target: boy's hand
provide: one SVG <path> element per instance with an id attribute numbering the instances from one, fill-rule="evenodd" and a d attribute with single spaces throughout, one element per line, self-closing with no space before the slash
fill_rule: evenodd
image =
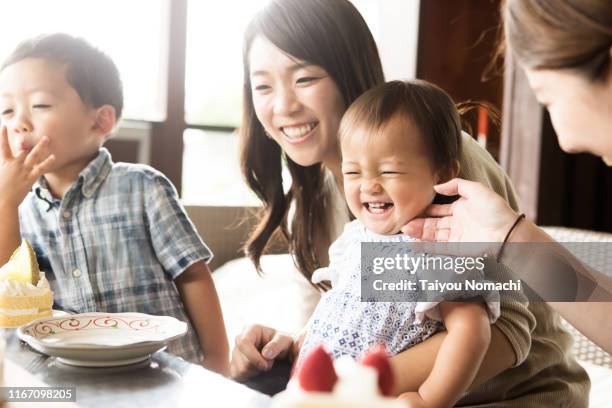
<path id="1" fill-rule="evenodd" d="M 1 126 L 0 137 L 0 204 L 14 207 L 18 207 L 31 189 L 36 180 L 50 169 L 55 160 L 55 155 L 49 155 L 46 151 L 48 143 L 48 137 L 42 137 L 32 150 L 18 152 L 17 156 L 13 156 L 10 147 L 8 137 L 8 132 L 6 126 Z"/>

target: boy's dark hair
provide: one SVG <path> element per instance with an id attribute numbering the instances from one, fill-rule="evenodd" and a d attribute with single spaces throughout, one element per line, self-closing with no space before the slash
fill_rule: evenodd
<path id="1" fill-rule="evenodd" d="M 371 134 L 375 134 L 396 116 L 408 118 L 414 122 L 420 132 L 433 160 L 434 168 L 445 171 L 452 169 L 454 163 L 459 161 L 461 156 L 462 136 L 462 129 L 460 115 L 455 104 L 450 96 L 440 88 L 423 80 L 393 81 L 374 87 L 363 94 L 351 105 L 342 118 L 339 130 L 340 139 L 349 136 L 355 127 L 362 127 Z"/>
<path id="2" fill-rule="evenodd" d="M 66 80 L 76 91 L 84 103 L 91 107 L 96 108 L 107 104 L 114 107 L 117 120 L 121 117 L 123 106 L 123 88 L 118 69 L 110 57 L 84 40 L 64 33 L 56 33 L 37 37 L 22 41 L 3 63 L 0 70 L 25 59 L 32 58 L 39 58 L 67 65 Z"/>

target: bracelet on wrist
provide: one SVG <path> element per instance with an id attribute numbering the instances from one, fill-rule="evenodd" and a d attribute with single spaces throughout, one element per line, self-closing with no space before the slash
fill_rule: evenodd
<path id="1" fill-rule="evenodd" d="M 503 241 L 500 249 L 497 256 L 497 262 L 500 263 L 502 254 L 506 244 L 510 236 L 513 231 L 518 225 L 526 216 L 525 213 L 521 213 L 516 219 L 511 227 L 507 233 Z"/>

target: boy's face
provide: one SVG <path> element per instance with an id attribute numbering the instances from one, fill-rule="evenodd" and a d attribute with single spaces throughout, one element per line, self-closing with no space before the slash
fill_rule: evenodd
<path id="1" fill-rule="evenodd" d="M 50 173 L 60 172 L 68 168 L 84 168 L 96 153 L 104 140 L 104 135 L 96 129 L 96 110 L 87 106 L 82 100 L 74 88 L 67 82 L 65 65 L 38 58 L 29 58 L 8 66 L 0 74 L 0 123 L 7 128 L 11 150 L 15 156 L 22 152 L 31 150 L 43 136 L 47 136 L 49 140 L 47 152 L 55 155 L 56 161 Z"/>
<path id="2" fill-rule="evenodd" d="M 341 146 L 343 159 L 342 164 L 345 194 L 350 210 L 369 230 L 379 234 L 396 234 L 409 221 L 419 215 L 432 202 L 435 193 L 432 187 L 440 181 L 429 160 L 430 155 L 416 126 L 408 119 L 392 118 L 377 134 L 372 135 L 357 126 L 351 134 L 342 138 Z"/>

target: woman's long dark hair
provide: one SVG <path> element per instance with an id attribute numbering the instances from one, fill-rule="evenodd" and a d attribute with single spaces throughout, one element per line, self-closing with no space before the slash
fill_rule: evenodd
<path id="1" fill-rule="evenodd" d="M 347 107 L 360 95 L 370 88 L 384 82 L 383 70 L 376 45 L 371 33 L 359 12 L 348 0 L 274 0 L 253 18 L 245 32 L 243 52 L 244 83 L 243 119 L 240 131 L 241 139 L 241 168 L 247 183 L 263 203 L 258 223 L 245 245 L 245 251 L 261 273 L 260 259 L 274 233 L 279 233 L 287 240 L 297 266 L 303 275 L 309 280 L 313 271 L 322 266 L 320 256 L 314 248 L 327 248 L 334 237 L 330 237 L 330 197 L 325 196 L 324 181 L 325 170 L 321 163 L 306 167 L 299 165 L 286 156 L 278 144 L 266 136 L 263 127 L 256 117 L 252 99 L 248 53 L 255 37 L 261 36 L 292 57 L 322 67 L 336 83 Z M 292 182 L 290 190 L 285 195 L 282 182 L 282 163 L 284 159 L 291 174 Z M 290 230 L 287 224 L 287 214 L 292 200 L 295 200 L 295 213 Z"/>

